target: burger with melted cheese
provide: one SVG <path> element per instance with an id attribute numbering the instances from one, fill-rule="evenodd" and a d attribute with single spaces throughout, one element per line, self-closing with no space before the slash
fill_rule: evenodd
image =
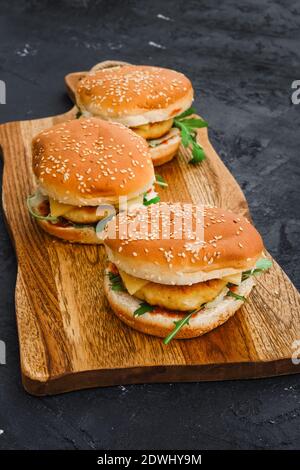
<path id="1" fill-rule="evenodd" d="M 151 66 L 123 65 L 89 72 L 84 78 L 79 81 L 76 92 L 76 102 L 83 116 L 97 116 L 106 120 L 118 122 L 130 127 L 135 133 L 147 140 L 154 165 L 160 165 L 171 160 L 177 153 L 181 140 L 180 130 L 174 126 L 174 119 L 190 108 L 193 98 L 193 89 L 190 80 L 181 73 L 168 69 Z"/>
<path id="2" fill-rule="evenodd" d="M 182 204 L 160 203 L 133 214 L 120 214 L 108 224 L 105 245 L 109 262 L 106 270 L 105 283 L 105 291 L 109 304 L 117 316 L 128 325 L 137 330 L 154 336 L 165 337 L 166 344 L 173 338 L 192 338 L 206 333 L 227 321 L 243 304 L 254 286 L 254 275 L 270 267 L 270 262 L 262 257 L 263 243 L 259 234 L 247 219 L 219 208 L 211 207 L 189 206 L 189 210 Z"/>
<path id="3" fill-rule="evenodd" d="M 98 237 L 96 229 L 98 222 L 119 211 L 119 202 L 130 207 L 142 204 L 147 195 L 152 192 L 155 178 L 152 160 L 149 154 L 147 145 L 143 139 L 122 124 L 108 122 L 93 117 L 61 123 L 43 131 L 34 138 L 32 144 L 33 169 L 38 187 L 36 193 L 28 198 L 28 209 L 42 229 L 51 234 L 71 242 L 84 243 L 102 243 L 101 237 Z"/>

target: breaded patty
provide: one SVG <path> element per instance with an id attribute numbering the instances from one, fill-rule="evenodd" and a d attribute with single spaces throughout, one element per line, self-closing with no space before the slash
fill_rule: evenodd
<path id="1" fill-rule="evenodd" d="M 96 214 L 97 208 L 97 206 L 76 207 L 74 206 L 75 207 L 63 215 L 63 217 L 75 223 L 82 224 L 88 224 L 95 223 L 99 221 L 104 217 L 102 213 L 102 215 L 98 215 Z"/>
<path id="2" fill-rule="evenodd" d="M 228 281 L 221 279 L 216 279 L 205 282 L 198 283 L 190 286 L 168 285 L 149 282 L 137 291 L 134 296 L 152 305 L 163 307 L 172 310 L 188 311 L 198 308 L 203 304 L 211 301 L 219 295 L 226 285 Z"/>
<path id="3" fill-rule="evenodd" d="M 146 124 L 138 127 L 133 127 L 132 130 L 136 133 L 142 137 L 146 139 L 155 139 L 160 137 L 167 133 L 172 127 L 173 123 L 173 119 L 167 119 L 169 120 L 161 121 L 159 122 Z"/>

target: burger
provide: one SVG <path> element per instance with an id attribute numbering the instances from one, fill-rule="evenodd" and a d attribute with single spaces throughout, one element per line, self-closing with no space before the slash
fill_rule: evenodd
<path id="1" fill-rule="evenodd" d="M 151 66 L 122 65 L 109 68 L 91 71 L 79 81 L 75 95 L 77 105 L 83 116 L 97 116 L 103 119 L 121 123 L 130 128 L 137 134 L 146 139 L 154 165 L 158 166 L 171 160 L 177 153 L 183 133 L 184 145 L 193 144 L 193 156 L 195 160 L 200 158 L 201 148 L 196 142 L 195 128 L 208 125 L 200 119 L 186 119 L 186 117 L 194 113 L 194 109 L 189 109 L 193 100 L 193 89 L 190 80 L 181 73 L 168 69 Z"/>
<path id="2" fill-rule="evenodd" d="M 106 296 L 113 311 L 124 323 L 141 332 L 164 338 L 166 344 L 174 337 L 180 339 L 197 337 L 210 331 L 227 321 L 243 304 L 253 288 L 255 275 L 270 267 L 270 262 L 263 255 L 263 243 L 259 234 L 247 219 L 220 208 L 180 204 L 160 203 L 131 214 L 121 213 L 107 225 L 105 243 L 108 260 L 104 284 Z"/>
<path id="3" fill-rule="evenodd" d="M 44 231 L 70 242 L 85 243 L 102 243 L 100 235 L 102 222 L 108 220 L 120 210 L 120 204 L 131 208 L 158 198 L 153 188 L 155 178 L 153 164 L 145 140 L 121 124 L 108 122 L 95 118 L 87 118 L 61 123 L 41 132 L 33 139 L 32 146 L 33 170 L 37 183 L 37 192 L 28 198 L 28 209 L 39 225 Z"/>

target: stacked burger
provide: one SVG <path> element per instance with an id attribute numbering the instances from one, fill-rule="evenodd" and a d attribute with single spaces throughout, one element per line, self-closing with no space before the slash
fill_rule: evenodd
<path id="1" fill-rule="evenodd" d="M 190 338 L 199 336 L 219 326 L 231 317 L 246 300 L 254 285 L 254 276 L 269 267 L 269 261 L 262 258 L 263 244 L 260 235 L 247 219 L 219 208 L 180 204 L 160 203 L 132 214 L 120 214 L 107 225 L 105 244 L 109 262 L 106 272 L 105 289 L 108 300 L 116 315 L 124 322 L 135 329 L 155 336 L 164 337 L 167 344 L 172 338 Z"/>
<path id="2" fill-rule="evenodd" d="M 191 82 L 184 74 L 168 69 L 150 66 L 124 65 L 89 72 L 84 78 L 79 81 L 76 92 L 76 103 L 83 116 L 96 116 L 109 121 L 119 122 L 129 127 L 148 142 L 151 157 L 155 166 L 161 165 L 171 160 L 177 153 L 182 140 L 185 146 L 192 144 L 193 156 L 192 162 L 196 163 L 204 158 L 204 151 L 195 140 L 195 129 L 207 126 L 206 122 L 200 119 L 185 119 L 195 112 L 190 108 L 193 100 L 193 88 Z"/>
<path id="3" fill-rule="evenodd" d="M 43 131 L 34 138 L 32 143 L 33 169 L 37 183 L 37 192 L 27 200 L 30 212 L 42 229 L 51 234 L 71 242 L 99 244 L 102 240 L 100 235 L 103 227 L 100 222 L 105 221 L 119 211 L 121 203 L 132 208 L 157 197 L 153 187 L 155 179 L 153 166 L 145 141 L 131 130 L 120 124 L 92 118 L 63 122 Z"/>

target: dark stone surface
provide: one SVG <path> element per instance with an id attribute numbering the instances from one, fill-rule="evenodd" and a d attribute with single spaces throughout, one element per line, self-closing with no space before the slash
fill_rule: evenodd
<path id="1" fill-rule="evenodd" d="M 299 190 L 300 106 L 291 105 L 291 82 L 299 78 L 300 6 L 298 1 L 167 1 L 113 1 L 66 0 L 61 2 L 36 0 L 0 2 L 0 79 L 7 83 L 7 106 L 0 106 L 0 122 L 29 119 L 61 113 L 71 107 L 64 90 L 63 76 L 68 72 L 88 68 L 102 59 L 118 59 L 165 66 L 183 71 L 192 79 L 197 94 L 196 107 L 210 123 L 210 136 L 216 148 L 245 191 L 255 223 L 263 235 L 267 247 L 296 284 L 300 287 L 299 240 Z M 0 229 L 0 337 L 7 345 L 7 366 L 0 365 L 0 428 L 5 431 L 0 437 L 0 447 L 16 449 L 57 448 L 155 449 L 166 448 L 209 449 L 300 448 L 300 377 L 294 376 L 264 380 L 214 383 L 155 385 L 144 385 L 93 390 L 40 399 L 27 395 L 21 387 L 14 308 L 14 291 L 16 272 L 16 260 L 1 214 Z"/>

